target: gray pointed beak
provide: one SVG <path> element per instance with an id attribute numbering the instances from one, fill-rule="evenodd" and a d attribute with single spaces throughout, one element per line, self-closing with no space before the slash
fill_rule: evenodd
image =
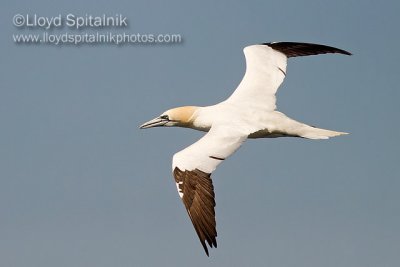
<path id="1" fill-rule="evenodd" d="M 159 117 L 156 118 L 151 120 L 143 124 L 138 128 L 143 129 L 154 127 L 158 127 L 163 126 L 170 121 L 167 119 L 163 119 Z"/>

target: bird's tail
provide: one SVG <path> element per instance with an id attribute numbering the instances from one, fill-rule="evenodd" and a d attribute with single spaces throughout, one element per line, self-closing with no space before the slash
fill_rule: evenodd
<path id="1" fill-rule="evenodd" d="M 328 139 L 331 137 L 339 136 L 348 134 L 349 133 L 343 132 L 333 131 L 331 130 L 323 129 L 310 126 L 307 126 L 302 132 L 301 137 L 309 139 Z"/>

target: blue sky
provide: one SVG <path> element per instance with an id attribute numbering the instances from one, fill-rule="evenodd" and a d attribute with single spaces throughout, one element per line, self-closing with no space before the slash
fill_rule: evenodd
<path id="1" fill-rule="evenodd" d="M 400 4 L 396 1 L 221 1 L 190 1 L 40 1 L 7 1 L 1 10 L 0 113 L 0 266 L 11 266 L 216 266 L 399 266 L 400 234 L 399 127 L 398 49 L 400 42 L 398 32 Z M 319 127 L 349 132 L 348 136 L 322 141 L 284 138 L 267 140 L 251 140 L 213 173 L 217 205 L 218 248 L 210 250 L 210 258 L 206 257 L 176 191 L 171 172 L 172 155 L 200 138 L 203 133 L 185 129 L 161 129 L 139 130 L 138 126 L 169 108 L 184 105 L 211 105 L 230 95 L 241 79 L 245 66 L 242 50 L 245 45 L 271 41 L 302 41 L 332 45 L 353 52 L 351 57 L 336 55 L 290 59 L 288 67 L 288 75 L 278 94 L 278 109 L 291 117 Z M 40 29 L 18 29 L 11 24 L 14 14 L 36 14 L 44 16 L 73 13 L 79 15 L 123 14 L 129 21 L 129 27 L 122 30 L 131 33 L 179 33 L 183 38 L 183 43 L 163 45 L 134 45 L 18 45 L 12 42 L 12 34 L 44 32 Z M 54 28 L 53 33 L 68 31 Z"/>

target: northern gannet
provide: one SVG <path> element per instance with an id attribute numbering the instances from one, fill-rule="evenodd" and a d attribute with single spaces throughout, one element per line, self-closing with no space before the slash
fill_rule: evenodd
<path id="1" fill-rule="evenodd" d="M 347 133 L 317 128 L 297 121 L 276 110 L 276 92 L 286 75 L 287 58 L 293 57 L 332 53 L 351 55 L 349 52 L 329 46 L 308 43 L 286 42 L 273 42 L 245 47 L 246 69 L 244 77 L 232 95 L 224 101 L 215 105 L 203 107 L 189 106 L 174 108 L 166 111 L 156 118 L 147 122 L 140 126 L 140 129 L 163 126 L 178 126 L 208 132 L 198 141 L 173 156 L 172 170 L 179 196 L 182 200 L 206 254 L 209 255 L 206 240 L 210 247 L 217 247 L 217 236 L 215 214 L 215 198 L 211 174 L 217 166 L 236 151 L 247 138 L 300 137 L 310 139 L 326 139 Z"/>

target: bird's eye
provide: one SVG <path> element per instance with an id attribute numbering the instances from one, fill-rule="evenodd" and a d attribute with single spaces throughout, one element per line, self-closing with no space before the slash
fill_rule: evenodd
<path id="1" fill-rule="evenodd" d="M 164 119 L 169 120 L 169 116 L 167 115 L 163 115 L 159 117 L 162 119 Z"/>

